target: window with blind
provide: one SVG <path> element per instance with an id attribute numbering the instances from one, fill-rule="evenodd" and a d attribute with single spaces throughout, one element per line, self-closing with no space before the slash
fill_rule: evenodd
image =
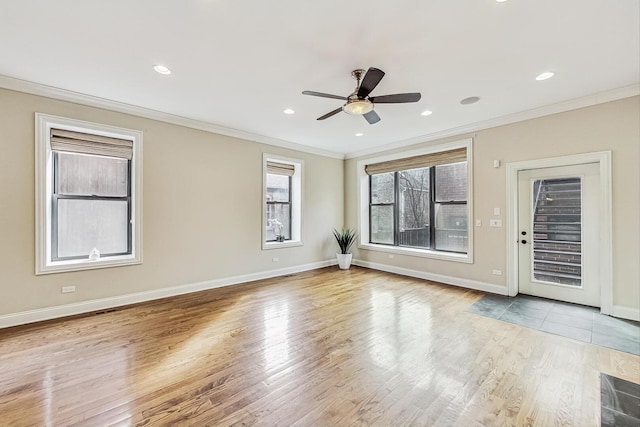
<path id="1" fill-rule="evenodd" d="M 366 189 L 361 196 L 361 226 L 366 227 L 361 245 L 368 249 L 389 248 L 389 251 L 427 256 L 434 254 L 438 257 L 451 257 L 467 256 L 469 252 L 469 228 L 470 208 L 469 203 L 470 175 L 469 154 L 470 144 L 454 144 L 455 147 L 446 146 L 440 151 L 433 151 L 422 154 L 360 161 L 362 181 L 361 189 Z"/>
<path id="2" fill-rule="evenodd" d="M 263 206 L 263 249 L 301 244 L 300 232 L 301 214 L 301 186 L 302 162 L 298 160 L 266 155 L 263 160 L 264 167 L 263 192 L 264 199 Z"/>
<path id="3" fill-rule="evenodd" d="M 37 226 L 38 241 L 37 258 L 37 274 L 43 273 L 139 263 L 141 259 L 140 249 L 140 183 L 139 164 L 141 137 L 139 132 L 114 128 L 43 115 L 38 115 L 38 160 L 37 183 L 38 187 Z"/>

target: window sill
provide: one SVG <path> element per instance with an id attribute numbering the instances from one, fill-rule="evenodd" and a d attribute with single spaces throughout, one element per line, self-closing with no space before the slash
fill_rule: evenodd
<path id="1" fill-rule="evenodd" d="M 68 272 L 95 269 L 114 267 L 130 265 L 141 264 L 142 260 L 131 255 L 124 255 L 122 256 L 115 256 L 92 261 L 87 259 L 85 260 L 74 260 L 50 262 L 43 266 L 37 266 L 36 275 L 55 273 Z"/>
<path id="2" fill-rule="evenodd" d="M 282 248 L 302 246 L 303 244 L 301 240 L 288 240 L 290 241 L 278 242 L 263 242 L 262 247 L 263 250 L 278 249 Z"/>
<path id="3" fill-rule="evenodd" d="M 427 258 L 450 261 L 465 263 L 473 263 L 472 257 L 468 254 L 449 253 L 445 252 L 422 249 L 403 247 L 381 245 L 369 243 L 360 243 L 358 246 L 359 249 L 403 255 Z"/>

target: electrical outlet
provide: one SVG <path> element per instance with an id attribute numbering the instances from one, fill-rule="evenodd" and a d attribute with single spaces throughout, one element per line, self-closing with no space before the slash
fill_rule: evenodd
<path id="1" fill-rule="evenodd" d="M 279 260 L 279 258 L 277 257 L 273 257 L 272 260 L 272 262 L 278 262 Z"/>
<path id="2" fill-rule="evenodd" d="M 74 293 L 76 290 L 76 286 L 65 286 L 61 288 L 62 293 Z"/>
<path id="3" fill-rule="evenodd" d="M 502 271 L 497 269 L 494 269 L 492 272 L 493 275 L 498 275 L 498 276 L 502 275 Z"/>

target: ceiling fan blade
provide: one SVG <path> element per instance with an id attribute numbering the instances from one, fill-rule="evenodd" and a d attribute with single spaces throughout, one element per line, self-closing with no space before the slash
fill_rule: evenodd
<path id="1" fill-rule="evenodd" d="M 380 121 L 381 120 L 378 114 L 373 110 L 371 110 L 371 111 L 363 115 L 366 120 L 367 120 L 369 124 L 374 124 Z"/>
<path id="2" fill-rule="evenodd" d="M 342 107 L 340 107 L 336 109 L 316 119 L 319 120 L 323 120 L 328 118 L 342 111 Z"/>
<path id="3" fill-rule="evenodd" d="M 407 103 L 416 102 L 421 99 L 421 93 L 405 93 L 403 94 L 399 94 L 385 95 L 373 97 L 370 97 L 369 100 L 374 103 Z"/>
<path id="4" fill-rule="evenodd" d="M 360 85 L 357 95 L 360 98 L 365 98 L 379 83 L 385 74 L 383 71 L 376 68 L 370 67 L 366 73 Z"/>
<path id="5" fill-rule="evenodd" d="M 343 100 L 347 100 L 347 97 L 329 94 L 311 91 L 303 91 L 302 94 L 320 97 L 336 99 Z"/>

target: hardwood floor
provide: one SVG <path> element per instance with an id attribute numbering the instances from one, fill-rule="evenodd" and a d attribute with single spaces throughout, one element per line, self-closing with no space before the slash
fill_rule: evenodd
<path id="1" fill-rule="evenodd" d="M 600 420 L 599 372 L 640 383 L 640 357 L 465 312 L 483 293 L 355 267 L 345 272 L 333 267 L 304 273 L 135 305 L 110 312 L 0 330 L 0 425 L 19 426 L 187 425 L 191 426 L 264 425 L 336 425 L 501 426 L 598 425 Z"/>

